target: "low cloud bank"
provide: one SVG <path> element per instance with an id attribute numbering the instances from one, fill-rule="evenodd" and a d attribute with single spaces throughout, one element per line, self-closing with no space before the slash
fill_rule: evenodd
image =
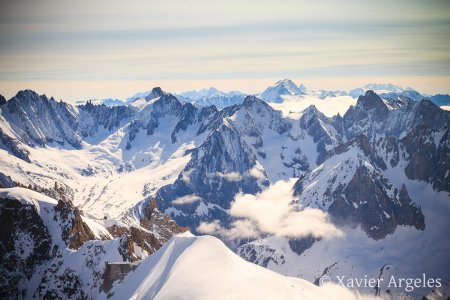
<path id="1" fill-rule="evenodd" d="M 229 212 L 236 220 L 232 222 L 229 228 L 224 228 L 218 220 L 208 223 L 203 221 L 197 229 L 199 233 L 219 235 L 229 239 L 246 238 L 257 238 L 269 234 L 290 238 L 299 238 L 309 236 L 313 236 L 319 238 L 328 238 L 343 235 L 342 231 L 338 229 L 330 222 L 326 213 L 319 209 L 311 208 L 298 209 L 292 202 L 294 198 L 292 194 L 292 189 L 295 179 L 287 181 L 279 181 L 275 183 L 262 192 L 255 195 L 247 194 L 238 194 L 231 205 Z"/>
<path id="2" fill-rule="evenodd" d="M 195 195 L 187 195 L 178 198 L 172 201 L 172 204 L 179 205 L 187 204 L 196 202 L 200 200 L 201 198 Z"/>

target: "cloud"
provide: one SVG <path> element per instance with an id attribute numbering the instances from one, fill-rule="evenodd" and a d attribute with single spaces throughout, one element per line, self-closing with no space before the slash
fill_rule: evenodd
<path id="1" fill-rule="evenodd" d="M 312 208 L 307 208 L 301 209 L 297 206 L 293 205 L 293 200 L 292 189 L 295 179 L 288 181 L 279 181 L 272 185 L 264 191 L 256 195 L 246 194 L 238 194 L 231 206 L 229 212 L 236 220 L 231 223 L 230 228 L 223 228 L 217 220 L 210 223 L 201 223 L 197 230 L 202 233 L 220 235 L 230 239 L 256 237 L 270 234 L 282 237 L 293 238 L 299 238 L 309 236 L 320 238 L 340 237 L 344 234 L 332 224 L 328 219 L 327 213 L 321 210 Z"/>
<path id="2" fill-rule="evenodd" d="M 195 195 L 185 195 L 187 196 L 183 196 L 176 199 L 171 202 L 172 204 L 179 205 L 187 204 L 196 202 L 200 200 L 201 200 L 201 198 Z"/>
<path id="3" fill-rule="evenodd" d="M 219 221 L 215 220 L 211 222 L 201 222 L 199 226 L 197 227 L 197 231 L 204 234 L 208 234 L 221 236 L 231 240 L 242 238 L 257 238 L 260 234 L 255 225 L 251 220 L 242 219 L 236 220 L 231 224 L 230 228 L 225 228 L 221 226 Z"/>
<path id="4" fill-rule="evenodd" d="M 263 170 L 262 166 L 258 163 L 247 173 L 251 176 L 258 179 L 265 179 L 266 177 Z"/>
<path id="5" fill-rule="evenodd" d="M 226 179 L 228 181 L 237 182 L 242 180 L 242 176 L 240 173 L 236 172 L 223 173 L 221 172 L 216 172 L 215 175 L 216 176 Z"/>
<path id="6" fill-rule="evenodd" d="M 237 172 L 221 172 L 209 173 L 208 175 L 212 177 L 216 176 L 217 177 L 226 179 L 228 181 L 233 182 L 237 182 L 243 180 L 244 177 L 248 177 L 249 176 L 253 177 L 257 179 L 265 179 L 266 177 L 263 167 L 258 163 L 252 168 L 252 169 L 242 174 Z"/>

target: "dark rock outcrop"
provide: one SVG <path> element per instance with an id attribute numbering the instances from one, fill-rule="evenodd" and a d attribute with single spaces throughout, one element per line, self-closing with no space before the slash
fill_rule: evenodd
<path id="1" fill-rule="evenodd" d="M 15 199 L 10 199 L 0 198 L 0 298 L 5 299 L 18 299 L 25 296 L 27 282 L 31 279 L 37 267 L 44 262 L 50 259 L 55 249 L 52 250 L 52 240 L 48 230 L 44 224 L 35 207 L 36 206 L 24 204 Z"/>
<path id="2" fill-rule="evenodd" d="M 130 263 L 106 263 L 105 267 L 105 271 L 103 277 L 102 291 L 109 292 L 114 282 L 119 280 L 123 280 L 128 273 L 134 270 L 134 269 L 138 266 Z M 111 297 L 113 295 L 108 294 L 108 297 Z"/>
<path id="3" fill-rule="evenodd" d="M 0 141 L 4 148 L 11 152 L 11 154 L 12 154 L 18 158 L 23 160 L 29 163 L 31 163 L 31 161 L 29 155 L 30 154 L 28 150 L 23 147 L 20 143 L 20 141 L 4 133 L 2 129 L 0 127 Z"/>
<path id="4" fill-rule="evenodd" d="M 450 135 L 449 130 L 450 126 L 446 126 L 440 130 L 434 131 L 427 128 L 418 128 L 410 132 L 406 137 L 401 140 L 402 144 L 409 156 L 409 162 L 405 169 L 405 174 L 411 179 L 427 181 L 432 183 L 434 188 L 438 190 L 444 190 L 450 192 Z"/>
<path id="5" fill-rule="evenodd" d="M 320 240 L 320 238 L 316 238 L 312 236 L 307 236 L 307 237 L 295 239 L 290 239 L 288 242 L 289 246 L 293 252 L 297 254 L 297 255 L 301 255 L 303 252 L 312 247 L 312 246 L 316 241 Z"/>
<path id="6" fill-rule="evenodd" d="M 77 249 L 80 247 L 87 241 L 96 239 L 95 236 L 87 224 L 82 220 L 81 216 L 81 212 L 79 209 L 75 208 L 74 213 L 74 218 L 72 222 L 72 228 L 70 236 L 69 248 L 73 249 Z"/>
<path id="7" fill-rule="evenodd" d="M 139 260 L 135 252 L 134 245 L 138 246 L 149 254 L 152 254 L 171 238 L 175 235 L 189 230 L 189 228 L 179 226 L 172 218 L 158 210 L 155 199 L 150 199 L 144 210 L 144 214 L 141 219 L 140 223 L 141 227 L 134 226 L 128 227 L 124 227 L 116 225 L 106 228 L 114 238 L 121 237 L 121 246 L 119 251 L 125 261 L 132 262 Z"/>
<path id="8" fill-rule="evenodd" d="M 329 213 L 337 223 L 344 221 L 346 223 L 350 221 L 361 226 L 368 236 L 376 240 L 384 238 L 385 236 L 394 232 L 396 226 L 401 225 L 413 226 L 419 230 L 424 230 L 425 226 L 424 217 L 420 208 L 415 205 L 411 200 L 404 185 L 400 190 L 394 189 L 394 195 L 388 195 L 387 191 L 392 189 L 387 179 L 381 176 L 375 176 L 365 167 L 361 166 L 357 170 L 350 182 L 345 187 L 336 190 L 333 194 L 334 201 L 329 208 Z"/>

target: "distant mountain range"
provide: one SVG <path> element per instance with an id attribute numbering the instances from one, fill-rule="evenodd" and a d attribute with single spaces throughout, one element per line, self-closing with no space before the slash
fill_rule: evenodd
<path id="1" fill-rule="evenodd" d="M 179 96 L 180 100 L 192 103 L 196 105 L 203 106 L 207 106 L 214 105 L 218 108 L 221 109 L 225 107 L 234 105 L 241 104 L 246 96 L 245 94 L 238 91 L 234 91 L 226 93 L 220 91 L 212 87 L 208 89 L 204 89 L 197 91 L 192 91 L 181 93 Z"/>
<path id="2" fill-rule="evenodd" d="M 337 90 L 333 91 L 329 90 L 324 90 L 310 91 L 302 83 L 298 86 L 292 81 L 288 79 L 283 79 L 268 87 L 263 92 L 255 95 L 268 102 L 273 103 L 283 103 L 286 97 L 296 97 L 309 96 L 321 99 L 349 96 L 356 99 L 360 96 L 364 95 L 366 91 L 373 90 L 383 98 L 389 100 L 397 100 L 398 98 L 406 97 L 418 101 L 424 99 L 428 99 L 440 106 L 450 106 L 450 96 L 447 94 L 425 95 L 411 88 L 404 89 L 398 86 L 391 84 L 368 84 L 362 87 L 348 91 Z M 185 92 L 176 95 L 180 101 L 189 102 L 199 106 L 207 106 L 214 105 L 220 109 L 225 107 L 242 103 L 247 94 L 237 91 L 227 92 L 223 92 L 211 86 L 210 88 Z M 126 105 L 137 99 L 146 98 L 151 92 L 151 90 L 143 92 L 139 92 L 123 101 L 118 99 L 101 99 L 89 100 L 94 104 L 104 104 L 107 106 L 113 106 Z M 78 101 L 77 105 L 84 104 L 84 101 Z"/>

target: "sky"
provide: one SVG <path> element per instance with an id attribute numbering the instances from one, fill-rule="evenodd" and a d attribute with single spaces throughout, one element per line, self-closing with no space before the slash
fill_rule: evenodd
<path id="1" fill-rule="evenodd" d="M 214 86 L 224 91 L 239 90 L 249 93 L 258 93 L 279 79 L 290 78 L 298 84 L 303 83 L 310 89 L 335 89 L 348 90 L 369 83 L 392 83 L 405 87 L 412 87 L 424 93 L 450 93 L 450 0 L 376 0 L 317 0 L 311 1 L 289 0 L 239 0 L 144 1 L 92 0 L 67 1 L 63 0 L 0 0 L 0 93 L 9 98 L 19 90 L 29 88 L 56 98 L 71 101 L 95 98 L 124 98 L 159 85 L 171 93 Z"/>

